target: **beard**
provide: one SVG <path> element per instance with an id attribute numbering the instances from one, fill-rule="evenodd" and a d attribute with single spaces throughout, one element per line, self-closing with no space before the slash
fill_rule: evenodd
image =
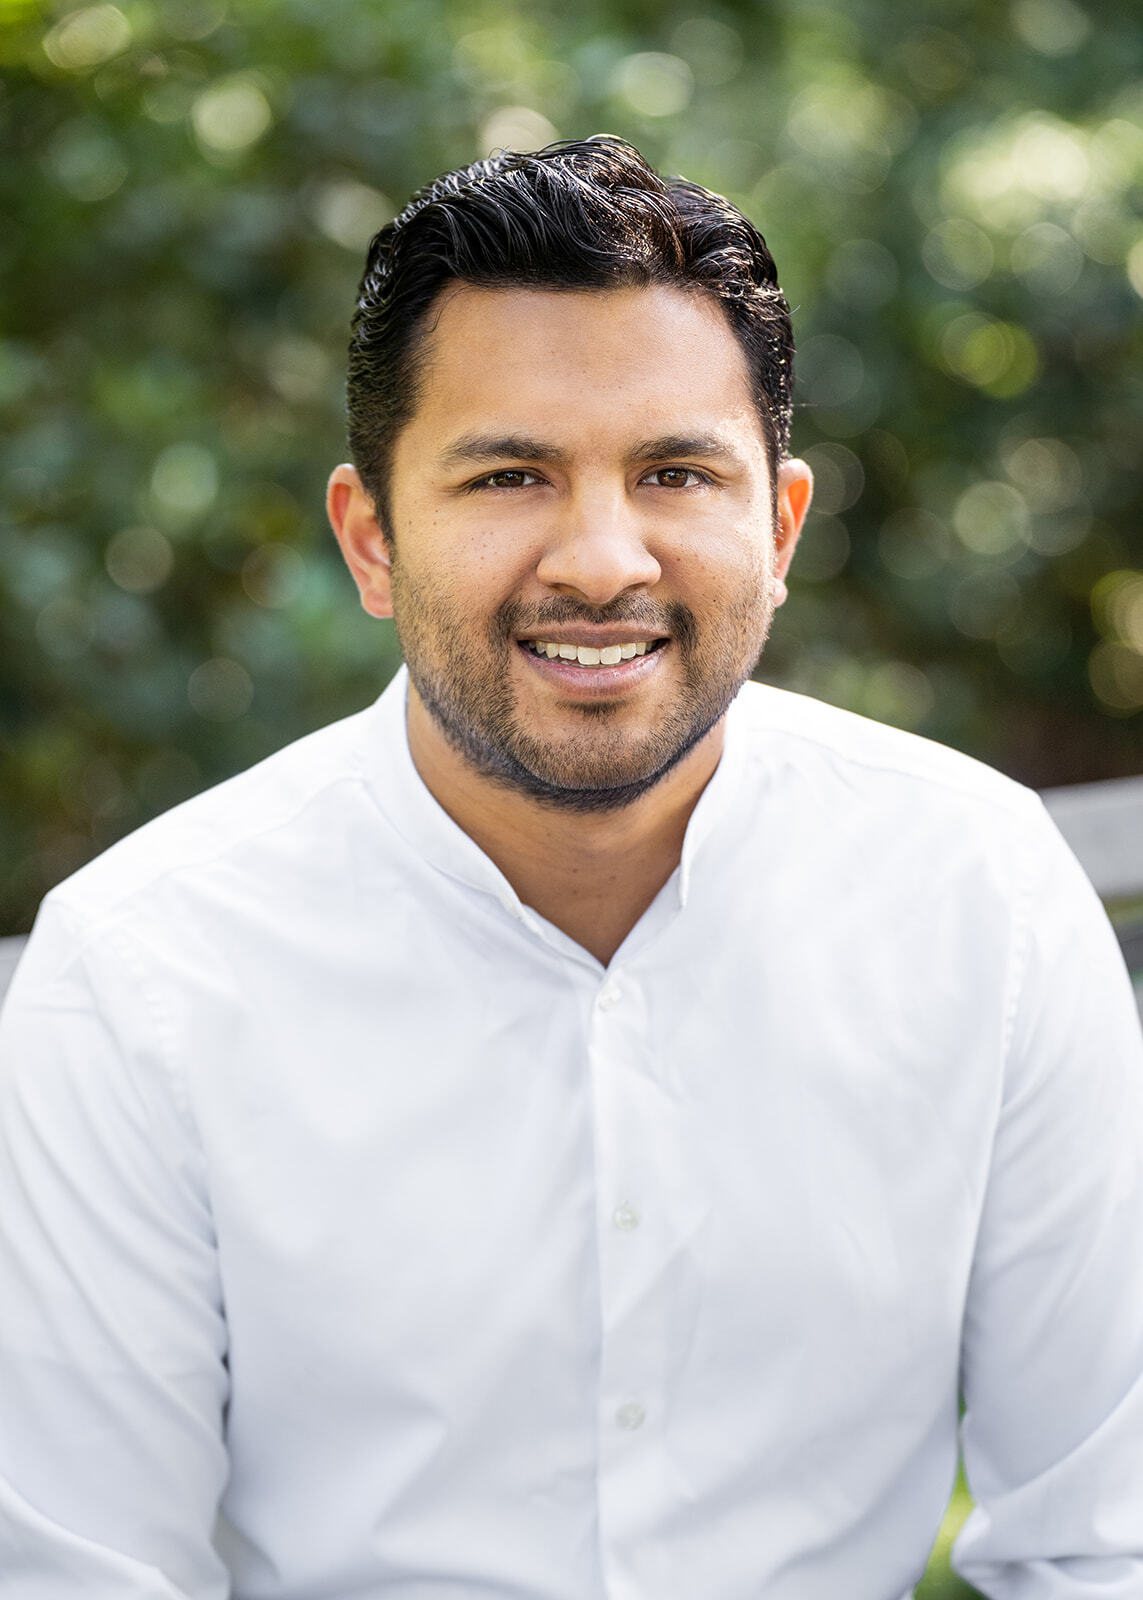
<path id="1" fill-rule="evenodd" d="M 719 722 L 761 654 L 774 612 L 769 570 L 762 571 L 718 618 L 717 637 L 704 637 L 693 612 L 681 601 L 658 605 L 648 597 L 620 597 L 600 608 L 560 596 L 535 607 L 508 600 L 492 617 L 483 633 L 468 622 L 444 585 L 427 584 L 406 574 L 392 550 L 393 616 L 412 684 L 448 743 L 474 771 L 502 786 L 555 808 L 583 813 L 616 810 L 631 804 L 666 776 Z M 565 711 L 580 725 L 569 732 L 533 733 L 521 724 L 512 658 L 521 636 L 542 637 L 546 625 L 575 625 L 631 624 L 633 633 L 663 636 L 675 660 L 675 690 L 636 732 L 622 725 L 631 708 L 620 701 L 568 702 Z"/>

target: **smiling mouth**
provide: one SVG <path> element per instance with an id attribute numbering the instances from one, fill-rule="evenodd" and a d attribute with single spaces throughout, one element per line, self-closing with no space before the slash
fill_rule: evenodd
<path id="1" fill-rule="evenodd" d="M 641 641 L 603 646 L 580 645 L 528 639 L 520 641 L 521 647 L 536 655 L 553 660 L 557 659 L 588 668 L 608 667 L 659 650 L 667 641 L 661 638 L 651 641 Z"/>

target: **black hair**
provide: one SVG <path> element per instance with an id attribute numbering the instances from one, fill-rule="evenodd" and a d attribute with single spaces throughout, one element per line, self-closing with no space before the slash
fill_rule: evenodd
<path id="1" fill-rule="evenodd" d="M 441 291 L 453 280 L 488 287 L 597 290 L 665 284 L 705 292 L 720 304 L 745 357 L 773 473 L 788 451 L 793 382 L 793 339 L 789 310 L 766 242 L 749 220 L 724 198 L 686 180 L 661 178 L 632 145 L 612 135 L 556 143 L 530 155 L 505 151 L 444 175 L 420 191 L 371 241 L 357 303 L 349 352 L 347 399 L 350 451 L 387 532 L 388 474 L 393 442 L 416 409 L 427 313 Z"/>

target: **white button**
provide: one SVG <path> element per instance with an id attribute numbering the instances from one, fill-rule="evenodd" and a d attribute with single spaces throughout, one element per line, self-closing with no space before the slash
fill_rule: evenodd
<path id="1" fill-rule="evenodd" d="M 641 1220 L 640 1215 L 636 1208 L 630 1204 L 625 1202 L 616 1207 L 612 1216 L 612 1221 L 615 1228 L 622 1231 L 631 1231 L 638 1228 Z"/>
<path id="2" fill-rule="evenodd" d="M 635 1401 L 629 1401 L 620 1406 L 616 1413 L 616 1421 L 620 1427 L 628 1431 L 637 1430 L 643 1423 L 645 1419 L 645 1411 L 643 1406 Z"/>
<path id="3" fill-rule="evenodd" d="M 598 1003 L 601 1010 L 609 1010 L 617 1004 L 622 997 L 622 991 L 619 985 L 613 980 L 609 980 L 601 989 L 598 996 Z"/>

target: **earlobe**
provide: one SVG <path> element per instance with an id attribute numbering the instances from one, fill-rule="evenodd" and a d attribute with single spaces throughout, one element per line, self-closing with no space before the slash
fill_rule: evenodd
<path id="1" fill-rule="evenodd" d="M 389 547 L 372 502 L 355 468 L 347 463 L 334 468 L 327 487 L 326 505 L 329 521 L 344 558 L 358 588 L 362 606 L 372 616 L 382 618 L 392 617 L 391 562 Z"/>

